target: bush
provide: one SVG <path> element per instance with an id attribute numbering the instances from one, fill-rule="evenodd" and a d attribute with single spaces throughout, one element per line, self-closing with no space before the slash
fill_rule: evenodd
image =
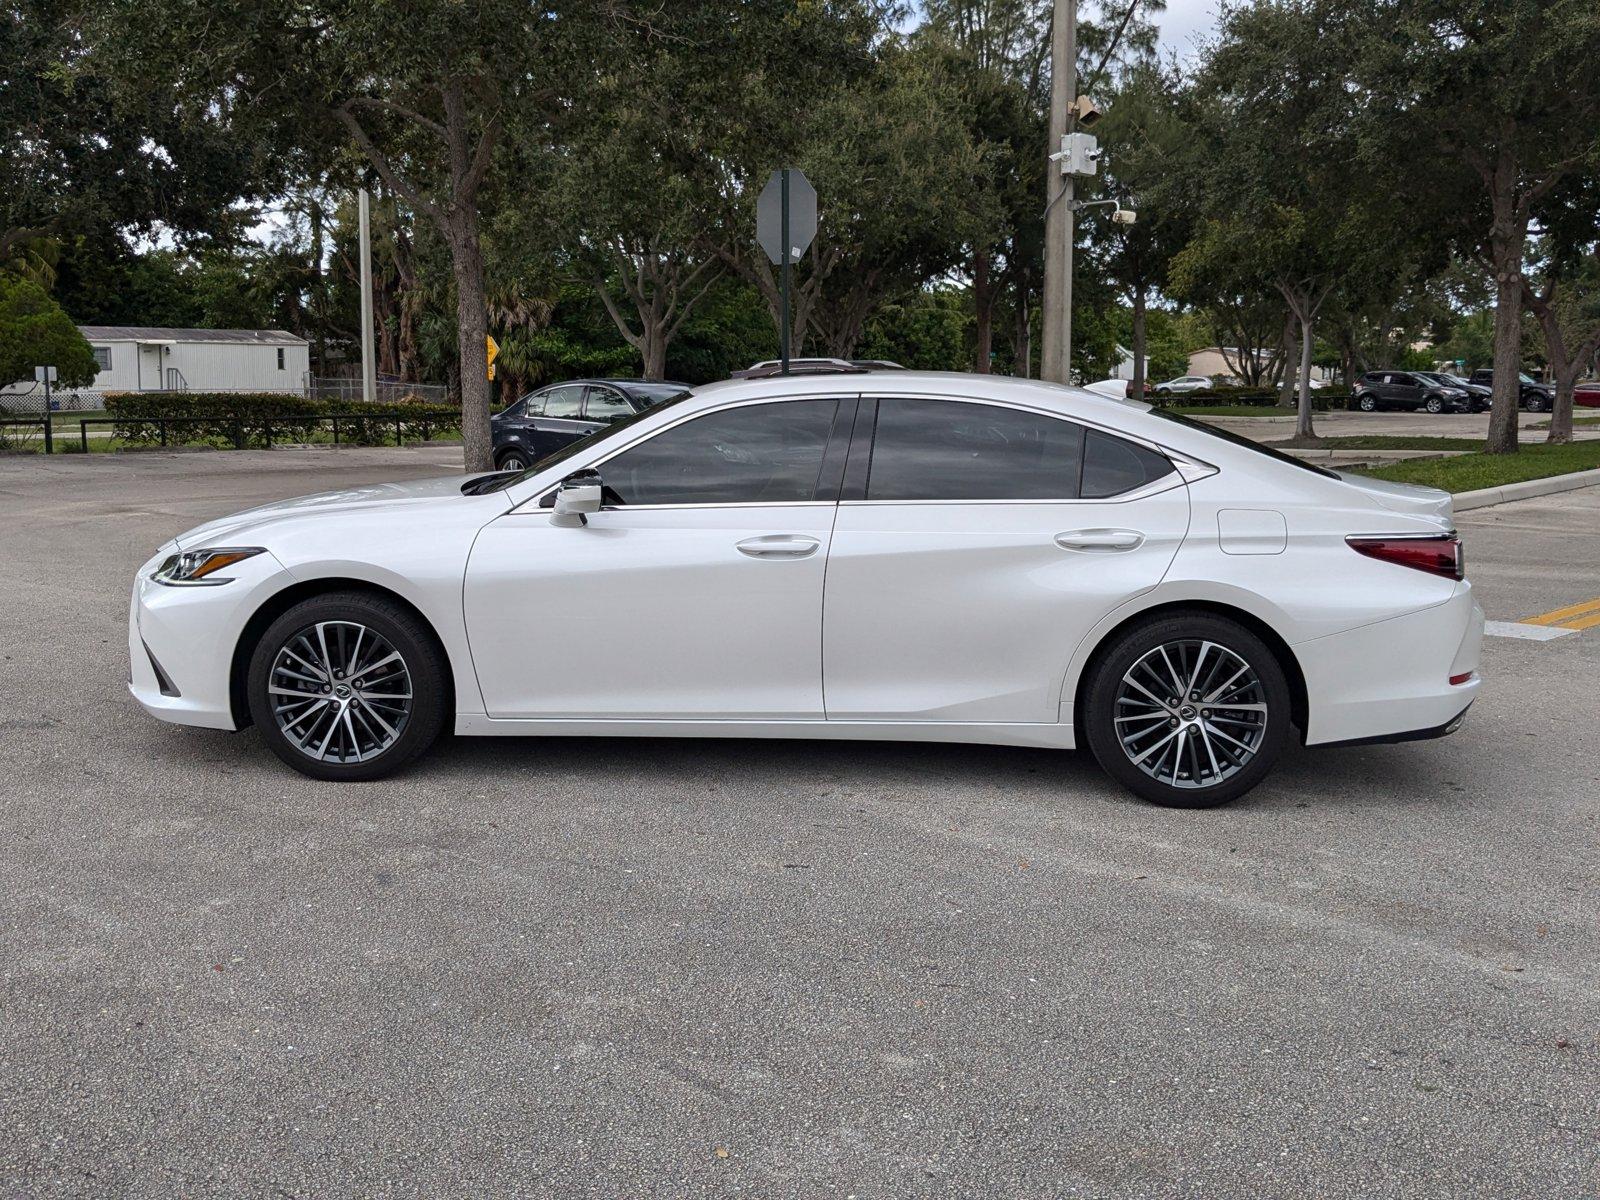
<path id="1" fill-rule="evenodd" d="M 1206 388 L 1191 392 L 1159 396 L 1152 392 L 1148 400 L 1162 406 L 1218 406 L 1271 407 L 1277 404 L 1278 392 L 1275 387 L 1239 387 Z M 1344 386 L 1329 386 L 1312 391 L 1313 410 L 1321 411 L 1346 407 L 1351 391 Z"/>
<path id="2" fill-rule="evenodd" d="M 152 392 L 106 394 L 106 415 L 116 419 L 115 436 L 131 444 L 150 444 L 162 438 L 157 418 L 181 418 L 166 428 L 168 442 L 230 445 L 240 447 L 268 445 L 268 432 L 272 442 L 309 441 L 317 431 L 333 429 L 332 417 L 338 416 L 338 440 L 359 445 L 378 445 L 390 440 L 398 427 L 405 440 L 423 440 L 426 436 L 460 429 L 459 407 L 418 401 L 404 401 L 382 407 L 353 405 L 343 401 L 322 401 L 291 394 L 249 393 Z"/>

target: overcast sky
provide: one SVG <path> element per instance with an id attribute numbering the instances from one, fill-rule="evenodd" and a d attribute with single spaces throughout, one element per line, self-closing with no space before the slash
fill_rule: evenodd
<path id="1" fill-rule="evenodd" d="M 1176 53 L 1180 60 L 1188 61 L 1196 52 L 1198 38 L 1209 34 L 1215 26 L 1219 0 L 1168 0 L 1167 11 L 1153 17 L 1160 30 L 1162 57 L 1169 52 Z"/>

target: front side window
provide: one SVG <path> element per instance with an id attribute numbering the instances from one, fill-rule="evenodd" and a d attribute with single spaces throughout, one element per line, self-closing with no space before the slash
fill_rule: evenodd
<path id="1" fill-rule="evenodd" d="M 868 500 L 1052 500 L 1077 498 L 1085 432 L 1084 427 L 1062 419 L 997 406 L 954 401 L 893 398 L 880 400 L 866 492 Z"/>
<path id="2" fill-rule="evenodd" d="M 585 388 L 582 384 L 558 386 L 549 390 L 546 395 L 543 411 L 544 417 L 559 418 L 580 418 Z"/>
<path id="3" fill-rule="evenodd" d="M 781 503 L 813 500 L 837 405 L 836 400 L 801 400 L 746 406 L 701 416 L 665 431 L 601 464 L 598 469 L 605 483 L 608 503 L 625 505 L 676 504 Z"/>

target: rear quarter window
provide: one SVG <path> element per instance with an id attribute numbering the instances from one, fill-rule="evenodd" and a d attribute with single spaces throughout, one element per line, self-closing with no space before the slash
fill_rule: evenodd
<path id="1" fill-rule="evenodd" d="M 1095 430 L 1088 430 L 1085 441 L 1080 494 L 1083 499 L 1109 498 L 1133 491 L 1173 473 L 1175 469 L 1170 460 L 1156 451 Z"/>

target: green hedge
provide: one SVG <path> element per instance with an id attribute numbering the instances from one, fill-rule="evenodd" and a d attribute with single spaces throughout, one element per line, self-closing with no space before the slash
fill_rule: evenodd
<path id="1" fill-rule="evenodd" d="M 459 407 L 407 400 L 382 407 L 353 405 L 347 401 L 320 401 L 289 393 L 113 393 L 105 395 L 106 416 L 116 418 L 115 436 L 131 444 L 151 444 L 162 438 L 156 418 L 186 418 L 167 427 L 167 442 L 245 447 L 266 445 L 269 429 L 274 443 L 308 441 L 318 432 L 332 430 L 331 418 L 337 414 L 339 441 L 362 445 L 378 445 L 393 439 L 397 426 L 405 440 L 417 441 L 438 433 L 459 430 L 461 417 Z"/>
<path id="2" fill-rule="evenodd" d="M 1158 395 L 1152 392 L 1149 398 L 1151 402 L 1166 405 L 1235 405 L 1251 407 L 1269 407 L 1277 404 L 1278 392 L 1275 387 L 1218 387 L 1168 395 Z M 1333 407 L 1345 407 L 1350 395 L 1350 389 L 1340 386 L 1331 386 L 1312 390 L 1313 407 L 1320 411 Z"/>

